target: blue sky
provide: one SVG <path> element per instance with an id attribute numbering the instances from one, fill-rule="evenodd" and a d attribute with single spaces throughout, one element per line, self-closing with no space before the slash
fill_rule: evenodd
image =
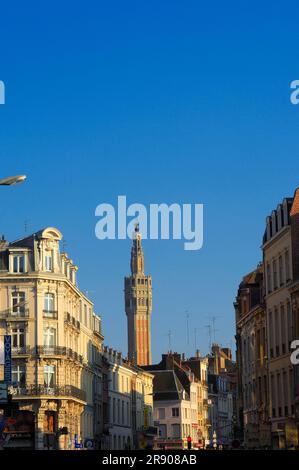
<path id="1" fill-rule="evenodd" d="M 204 354 L 208 346 L 207 325 L 211 316 L 216 316 L 216 340 L 228 346 L 235 336 L 233 303 L 240 277 L 255 267 L 261 257 L 260 248 L 265 218 L 283 197 L 291 195 L 298 184 L 298 143 L 299 107 L 290 104 L 290 81 L 299 79 L 298 42 L 298 6 L 297 2 L 262 4 L 256 1 L 232 2 L 170 1 L 128 2 L 13 2 L 0 6 L 0 79 L 6 84 L 6 104 L 0 107 L 0 155 L 2 176 L 23 172 L 29 177 L 25 185 L 1 189 L 0 229 L 10 241 L 23 235 L 25 219 L 30 233 L 46 226 L 56 226 L 65 235 L 67 252 L 79 266 L 79 286 L 89 294 L 102 317 L 106 343 L 126 353 L 126 321 L 123 298 L 123 277 L 129 273 L 130 241 L 98 241 L 94 234 L 96 206 L 102 202 L 116 203 L 117 195 L 126 194 L 129 203 L 205 203 L 205 236 L 203 249 L 197 252 L 184 251 L 181 241 L 143 241 L 146 271 L 153 276 L 152 348 L 154 361 L 168 348 L 167 330 L 172 329 L 172 348 L 192 354 L 194 347 L 194 329 L 197 328 L 197 345 Z M 190 341 L 187 345 L 186 310 L 190 315 Z"/>

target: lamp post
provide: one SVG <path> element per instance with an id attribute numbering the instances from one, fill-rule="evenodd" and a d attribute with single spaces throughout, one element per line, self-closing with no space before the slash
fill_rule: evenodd
<path id="1" fill-rule="evenodd" d="M 24 182 L 26 179 L 26 175 L 18 175 L 16 176 L 8 177 L 0 179 L 0 185 L 7 186 L 9 186 Z"/>
<path id="2" fill-rule="evenodd" d="M 216 451 L 217 447 L 217 435 L 215 430 L 213 433 L 213 440 L 212 438 L 213 443 L 213 447 Z"/>

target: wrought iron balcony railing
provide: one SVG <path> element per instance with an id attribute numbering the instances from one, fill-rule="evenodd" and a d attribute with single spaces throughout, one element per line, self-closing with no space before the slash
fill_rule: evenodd
<path id="1" fill-rule="evenodd" d="M 65 322 L 69 324 L 75 328 L 75 329 L 80 330 L 80 322 L 73 317 L 69 312 L 65 312 L 65 314 L 64 318 Z"/>
<path id="2" fill-rule="evenodd" d="M 31 349 L 29 346 L 15 347 L 12 346 L 11 350 L 12 356 L 19 355 L 30 355 L 32 347 Z"/>
<path id="3" fill-rule="evenodd" d="M 48 318 L 57 319 L 58 317 L 58 311 L 54 310 L 43 310 L 43 316 L 44 318 Z"/>
<path id="4" fill-rule="evenodd" d="M 19 308 L 19 309 L 15 311 L 12 309 L 5 311 L 0 313 L 0 319 L 3 320 L 3 319 L 11 321 L 15 320 L 18 321 L 25 319 L 29 317 L 29 309 L 27 309 Z"/>
<path id="5" fill-rule="evenodd" d="M 72 397 L 78 399 L 82 401 L 86 401 L 86 392 L 72 385 L 57 386 L 57 385 L 50 387 L 43 385 L 32 385 L 28 386 L 20 385 L 21 386 L 16 385 L 13 389 L 14 391 L 13 395 L 17 397 L 38 397 L 42 396 L 61 397 Z"/>
<path id="6" fill-rule="evenodd" d="M 64 356 L 68 358 L 83 364 L 83 356 L 78 353 L 70 348 L 63 346 L 41 346 L 40 345 L 33 347 L 28 346 L 18 347 L 12 347 L 12 356 L 20 355 L 41 356 L 43 355 L 48 356 Z"/>
<path id="7" fill-rule="evenodd" d="M 66 347 L 54 346 L 35 346 L 37 347 L 32 349 L 34 350 L 35 349 L 36 350 L 36 354 L 41 355 L 50 355 L 57 356 L 66 355 L 66 351 L 67 349 Z"/>

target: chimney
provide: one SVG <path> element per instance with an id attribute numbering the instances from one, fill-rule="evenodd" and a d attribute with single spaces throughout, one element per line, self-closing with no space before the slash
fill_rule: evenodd
<path id="1" fill-rule="evenodd" d="M 8 245 L 7 241 L 5 239 L 4 235 L 2 235 L 0 241 L 0 251 L 5 250 Z"/>

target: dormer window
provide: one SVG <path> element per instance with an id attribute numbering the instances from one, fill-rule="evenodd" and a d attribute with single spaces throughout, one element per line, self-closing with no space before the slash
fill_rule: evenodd
<path id="1" fill-rule="evenodd" d="M 24 273 L 25 271 L 25 259 L 24 254 L 13 255 L 13 272 L 16 273 Z"/>
<path id="2" fill-rule="evenodd" d="M 50 255 L 46 255 L 45 258 L 45 270 L 51 272 L 53 269 L 53 259 L 51 253 Z"/>

